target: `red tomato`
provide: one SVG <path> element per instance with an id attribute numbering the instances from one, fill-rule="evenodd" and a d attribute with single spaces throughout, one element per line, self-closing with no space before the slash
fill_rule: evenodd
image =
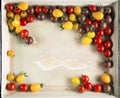
<path id="1" fill-rule="evenodd" d="M 30 23 L 34 21 L 34 16 L 32 15 L 28 15 L 26 19 L 28 20 L 26 21 Z"/>
<path id="2" fill-rule="evenodd" d="M 35 11 L 37 14 L 41 12 L 42 10 L 43 9 L 39 6 L 35 6 Z"/>
<path id="3" fill-rule="evenodd" d="M 112 35 L 112 31 L 111 27 L 108 26 L 105 30 L 105 34 L 108 35 Z"/>
<path id="4" fill-rule="evenodd" d="M 16 88 L 16 84 L 14 83 L 8 83 L 7 85 L 7 89 L 11 91 L 15 90 Z"/>
<path id="5" fill-rule="evenodd" d="M 22 26 L 26 26 L 27 22 L 26 18 L 22 18 L 21 20 L 20 18 L 20 25 Z"/>
<path id="6" fill-rule="evenodd" d="M 102 38 L 97 36 L 96 38 L 95 36 L 94 43 L 95 44 L 97 44 L 98 45 L 102 43 Z"/>
<path id="7" fill-rule="evenodd" d="M 89 8 L 90 11 L 92 12 L 96 11 L 97 8 L 96 5 L 90 5 Z"/>
<path id="8" fill-rule="evenodd" d="M 13 11 L 14 7 L 13 4 L 9 3 L 5 5 L 6 10 L 9 11 Z"/>
<path id="9" fill-rule="evenodd" d="M 83 80 L 81 81 L 86 83 L 89 82 L 89 77 L 87 75 L 83 75 L 81 79 Z"/>
<path id="10" fill-rule="evenodd" d="M 99 36 L 103 36 L 104 34 L 104 30 L 100 29 L 97 31 L 97 35 Z"/>
<path id="11" fill-rule="evenodd" d="M 105 48 L 112 48 L 112 41 L 110 40 L 106 40 L 104 43 Z"/>
<path id="12" fill-rule="evenodd" d="M 21 11 L 18 7 L 15 11 L 16 14 L 20 14 L 21 12 Z"/>
<path id="13" fill-rule="evenodd" d="M 104 52 L 105 48 L 103 44 L 101 44 L 97 46 L 97 50 L 100 52 Z"/>
<path id="14" fill-rule="evenodd" d="M 98 21 L 93 21 L 93 23 L 92 23 L 96 29 L 98 26 Z"/>
<path id="15" fill-rule="evenodd" d="M 78 86 L 78 91 L 80 92 L 84 92 L 85 90 L 85 88 L 82 84 L 79 88 Z"/>
<path id="16" fill-rule="evenodd" d="M 107 57 L 112 57 L 113 52 L 111 51 L 113 50 L 107 49 L 104 51 L 104 52 L 105 57 L 109 58 Z"/>
<path id="17" fill-rule="evenodd" d="M 93 89 L 94 89 L 94 92 L 100 92 L 102 90 L 102 86 L 100 84 L 96 84 Z"/>
<path id="18" fill-rule="evenodd" d="M 93 22 L 89 19 L 88 19 L 84 22 L 89 25 Z"/>
<path id="19" fill-rule="evenodd" d="M 72 6 L 68 6 L 70 7 L 67 7 L 67 13 L 69 14 L 73 13 L 74 10 Z"/>
<path id="20" fill-rule="evenodd" d="M 92 91 L 92 84 L 89 82 L 84 85 L 85 89 L 90 91 L 91 89 Z"/>
<path id="21" fill-rule="evenodd" d="M 28 30 L 24 29 L 25 30 L 22 30 L 20 34 L 22 38 L 27 38 L 29 33 Z"/>
<path id="22" fill-rule="evenodd" d="M 26 84 L 21 84 L 19 87 L 20 91 L 25 92 L 28 90 L 28 85 Z"/>
<path id="23" fill-rule="evenodd" d="M 47 6 L 43 6 L 42 9 L 43 13 L 47 14 L 49 12 L 49 8 Z"/>

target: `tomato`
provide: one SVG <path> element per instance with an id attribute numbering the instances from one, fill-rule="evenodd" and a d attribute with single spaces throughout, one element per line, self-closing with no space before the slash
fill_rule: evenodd
<path id="1" fill-rule="evenodd" d="M 23 73 L 19 74 L 16 78 L 16 82 L 18 83 L 22 83 L 24 81 L 25 77 L 27 77 L 26 73 Z"/>
<path id="2" fill-rule="evenodd" d="M 7 85 L 7 89 L 11 91 L 15 90 L 16 88 L 16 84 L 11 82 L 12 83 L 8 83 Z"/>
<path id="3" fill-rule="evenodd" d="M 81 93 L 85 91 L 85 87 L 82 85 L 80 86 L 79 86 L 77 90 L 79 91 L 77 92 L 81 92 Z"/>
<path id="4" fill-rule="evenodd" d="M 105 57 L 108 57 L 106 58 L 111 57 L 112 57 L 113 53 L 111 49 L 106 49 L 104 52 Z"/>
<path id="5" fill-rule="evenodd" d="M 81 7 L 79 6 L 75 6 L 74 8 L 74 12 L 76 15 L 80 15 L 82 10 L 81 11 Z"/>
<path id="6" fill-rule="evenodd" d="M 55 18 L 59 18 L 63 16 L 63 12 L 59 9 L 54 9 L 52 13 L 52 14 Z"/>
<path id="7" fill-rule="evenodd" d="M 14 13 L 12 12 L 7 12 L 7 17 L 9 18 L 13 18 L 14 17 Z"/>
<path id="8" fill-rule="evenodd" d="M 5 5 L 5 7 L 7 11 L 13 11 L 14 9 L 14 8 L 13 4 L 9 3 Z"/>
<path id="9" fill-rule="evenodd" d="M 20 25 L 22 26 L 26 26 L 27 22 L 26 18 L 21 18 L 20 21 Z"/>
<path id="10" fill-rule="evenodd" d="M 90 45 L 92 43 L 92 39 L 90 37 L 86 36 L 82 37 L 82 41 L 81 39 L 83 45 Z"/>
<path id="11" fill-rule="evenodd" d="M 68 22 L 64 22 L 62 25 L 62 28 L 68 30 L 72 30 L 73 28 L 73 23 L 70 21 L 66 21 Z"/>
<path id="12" fill-rule="evenodd" d="M 28 85 L 26 84 L 21 84 L 19 87 L 20 91 L 25 92 L 28 90 Z"/>
<path id="13" fill-rule="evenodd" d="M 20 21 L 19 20 L 15 20 L 15 18 L 12 22 L 12 25 L 15 27 L 19 27 L 20 25 Z"/>
<path id="14" fill-rule="evenodd" d="M 90 11 L 93 12 L 97 10 L 97 9 L 96 5 L 90 5 L 89 8 Z"/>
<path id="15" fill-rule="evenodd" d="M 74 9 L 72 6 L 68 6 L 67 9 L 67 13 L 69 14 L 73 13 Z"/>
<path id="16" fill-rule="evenodd" d="M 96 29 L 98 26 L 98 21 L 93 21 L 92 23 Z"/>
<path id="17" fill-rule="evenodd" d="M 100 11 L 96 11 L 98 12 L 93 12 L 92 14 L 93 18 L 97 20 L 98 21 L 103 20 L 104 16 L 104 13 Z"/>
<path id="18" fill-rule="evenodd" d="M 88 91 L 92 90 L 92 84 L 89 82 L 84 85 L 86 90 L 90 90 Z"/>
<path id="19" fill-rule="evenodd" d="M 71 82 L 74 86 L 78 87 L 80 85 L 80 81 L 79 77 L 73 77 L 71 80 Z"/>
<path id="20" fill-rule="evenodd" d="M 19 26 L 15 28 L 16 35 L 17 34 L 19 34 L 22 30 L 23 29 L 22 26 Z"/>
<path id="21" fill-rule="evenodd" d="M 94 38 L 95 36 L 95 32 L 88 32 L 87 35 L 89 38 Z"/>
<path id="22" fill-rule="evenodd" d="M 21 2 L 18 4 L 18 8 L 24 11 L 28 9 L 28 4 L 25 2 Z"/>
<path id="23" fill-rule="evenodd" d="M 11 73 L 7 74 L 7 80 L 9 81 L 13 81 L 15 79 L 15 75 Z"/>
<path id="24" fill-rule="evenodd" d="M 42 9 L 43 13 L 47 14 L 49 12 L 49 8 L 47 6 L 43 6 Z"/>
<path id="25" fill-rule="evenodd" d="M 31 84 L 30 87 L 30 91 L 33 92 L 38 92 L 40 89 L 41 91 L 41 89 L 43 86 L 43 84 Z"/>
<path id="26" fill-rule="evenodd" d="M 43 10 L 42 9 L 40 6 L 35 6 L 35 8 L 34 8 L 36 13 L 38 14 L 39 13 Z"/>
<path id="27" fill-rule="evenodd" d="M 111 35 L 112 34 L 112 30 L 111 27 L 108 26 L 105 30 L 105 34 L 107 35 Z"/>
<path id="28" fill-rule="evenodd" d="M 22 11 L 20 14 L 21 17 L 23 18 L 27 17 L 27 12 L 26 11 Z"/>
<path id="29" fill-rule="evenodd" d="M 111 82 L 111 78 L 109 74 L 108 73 L 104 73 L 101 77 L 102 82 L 107 83 L 107 84 Z"/>
<path id="30" fill-rule="evenodd" d="M 21 12 L 21 11 L 18 7 L 15 11 L 16 14 L 20 14 Z"/>
<path id="31" fill-rule="evenodd" d="M 94 92 L 100 92 L 102 90 L 102 86 L 100 84 L 96 84 L 95 86 L 94 84 L 93 90 L 94 88 Z"/>
<path id="32" fill-rule="evenodd" d="M 20 34 L 22 38 L 27 38 L 29 34 L 28 30 L 24 29 L 25 30 L 22 30 Z"/>
<path id="33" fill-rule="evenodd" d="M 78 30 L 79 26 L 79 24 L 78 23 L 74 23 L 73 25 L 73 29 L 76 30 Z"/>
<path id="34" fill-rule="evenodd" d="M 89 25 L 92 23 L 90 19 L 88 19 L 84 22 Z"/>
<path id="35" fill-rule="evenodd" d="M 81 81 L 86 83 L 89 82 L 89 77 L 87 75 L 83 75 L 81 79 L 83 80 Z"/>
<path id="36" fill-rule="evenodd" d="M 19 14 L 15 14 L 14 19 L 16 20 L 20 20 L 21 16 Z"/>
<path id="37" fill-rule="evenodd" d="M 97 46 L 97 50 L 100 52 L 104 52 L 105 48 L 103 44 L 101 44 Z"/>
<path id="38" fill-rule="evenodd" d="M 74 22 L 78 19 L 76 19 L 76 15 L 74 14 L 70 14 L 69 16 L 69 20 L 73 22 Z"/>
<path id="39" fill-rule="evenodd" d="M 26 21 L 30 23 L 34 21 L 34 16 L 32 15 L 28 15 L 26 19 L 28 20 Z"/>
<path id="40" fill-rule="evenodd" d="M 15 55 L 15 52 L 12 50 L 8 50 L 7 52 L 7 56 L 12 57 L 16 56 Z"/>
<path id="41" fill-rule="evenodd" d="M 100 29 L 97 31 L 97 35 L 99 36 L 103 36 L 104 34 L 104 30 Z"/>
<path id="42" fill-rule="evenodd" d="M 96 38 L 95 36 L 94 43 L 95 44 L 97 44 L 98 45 L 102 43 L 102 38 L 97 36 Z"/>
<path id="43" fill-rule="evenodd" d="M 113 44 L 111 40 L 106 40 L 104 43 L 105 48 L 112 48 L 112 44 Z"/>

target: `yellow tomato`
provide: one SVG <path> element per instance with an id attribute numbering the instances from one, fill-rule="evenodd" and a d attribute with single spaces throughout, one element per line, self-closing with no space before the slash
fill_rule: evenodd
<path id="1" fill-rule="evenodd" d="M 95 37 L 95 32 L 88 32 L 87 35 L 88 37 L 93 38 Z"/>
<path id="2" fill-rule="evenodd" d="M 58 18 L 63 16 L 63 12 L 59 9 L 54 9 L 52 13 L 54 17 Z"/>
<path id="3" fill-rule="evenodd" d="M 13 26 L 11 21 L 10 18 L 7 22 L 8 25 L 10 30 L 14 30 L 14 26 Z"/>
<path id="4" fill-rule="evenodd" d="M 12 57 L 16 56 L 15 55 L 15 52 L 12 50 L 8 50 L 7 52 L 7 56 Z"/>
<path id="5" fill-rule="evenodd" d="M 21 16 L 19 14 L 15 14 L 14 19 L 16 20 L 20 20 Z"/>
<path id="6" fill-rule="evenodd" d="M 101 80 L 105 83 L 110 83 L 111 82 L 111 78 L 109 74 L 105 73 L 101 76 Z"/>
<path id="7" fill-rule="evenodd" d="M 23 29 L 22 26 L 18 26 L 20 27 L 16 27 L 15 30 L 15 31 L 18 35 L 22 30 Z"/>
<path id="8" fill-rule="evenodd" d="M 14 13 L 12 12 L 7 12 L 7 17 L 12 18 L 14 17 Z"/>
<path id="9" fill-rule="evenodd" d="M 82 44 L 87 45 L 91 44 L 92 43 L 92 39 L 87 36 L 83 36 L 85 37 L 82 37 Z"/>
<path id="10" fill-rule="evenodd" d="M 72 30 L 73 28 L 73 23 L 69 21 L 66 21 L 68 22 L 64 22 L 62 25 L 62 28 L 68 30 Z"/>
<path id="11" fill-rule="evenodd" d="M 76 30 L 78 30 L 79 26 L 79 24 L 78 23 L 74 23 L 73 25 L 73 29 Z"/>
<path id="12" fill-rule="evenodd" d="M 19 74 L 16 78 L 16 82 L 21 83 L 23 82 L 26 76 L 26 73 L 21 73 L 23 74 Z"/>
<path id="13" fill-rule="evenodd" d="M 76 15 L 74 14 L 70 14 L 69 16 L 69 20 L 73 22 L 77 21 L 76 20 Z"/>
<path id="14" fill-rule="evenodd" d="M 25 2 L 21 2 L 18 4 L 18 8 L 25 11 L 26 10 L 28 9 L 28 4 Z"/>
<path id="15" fill-rule="evenodd" d="M 105 17 L 104 16 L 103 12 L 99 11 L 97 12 L 93 12 L 92 15 L 96 20 L 101 20 Z"/>
<path id="16" fill-rule="evenodd" d="M 31 84 L 30 87 L 30 91 L 33 92 L 38 92 L 43 86 L 43 84 Z"/>
<path id="17" fill-rule="evenodd" d="M 15 19 L 12 21 L 12 25 L 15 27 L 19 27 L 20 25 L 20 21 Z"/>
<path id="18" fill-rule="evenodd" d="M 15 79 L 15 75 L 11 73 L 10 72 L 7 76 L 7 80 L 9 81 L 13 81 Z"/>
<path id="19" fill-rule="evenodd" d="M 81 7 L 79 6 L 75 6 L 74 8 L 74 12 L 76 15 L 80 15 L 81 13 Z"/>
<path id="20" fill-rule="evenodd" d="M 80 79 L 78 77 L 74 77 L 71 79 L 71 83 L 75 86 L 79 86 L 80 84 Z"/>
<path id="21" fill-rule="evenodd" d="M 27 17 L 27 12 L 26 11 L 22 11 L 20 15 L 21 15 L 22 19 L 23 18 Z"/>

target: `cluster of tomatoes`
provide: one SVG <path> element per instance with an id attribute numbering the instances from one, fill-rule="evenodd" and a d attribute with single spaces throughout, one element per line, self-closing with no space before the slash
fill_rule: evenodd
<path id="1" fill-rule="evenodd" d="M 100 84 L 97 84 L 93 85 L 90 81 L 88 76 L 87 75 L 83 75 L 80 77 L 73 77 L 71 80 L 71 82 L 73 85 L 74 86 L 77 88 L 77 91 L 83 93 L 84 91 L 88 91 L 101 92 L 107 93 L 111 94 L 113 90 L 113 86 L 112 88 L 111 84 L 109 84 L 111 80 L 108 79 L 110 78 L 109 74 L 105 73 L 101 76 L 101 81 L 104 83 Z"/>
<path id="2" fill-rule="evenodd" d="M 37 83 L 28 85 L 29 84 L 23 83 L 25 78 L 26 77 L 27 77 L 26 73 L 22 73 L 16 76 L 14 75 L 16 74 L 9 73 L 7 76 L 7 80 L 11 82 L 6 85 L 7 90 L 12 91 L 17 90 L 23 92 L 31 91 L 32 92 L 36 92 L 40 90 L 43 86 L 43 84 L 41 84 Z"/>

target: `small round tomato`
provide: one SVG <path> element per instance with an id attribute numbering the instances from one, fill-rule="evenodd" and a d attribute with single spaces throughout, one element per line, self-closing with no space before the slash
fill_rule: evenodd
<path id="1" fill-rule="evenodd" d="M 94 41 L 95 42 L 93 43 L 98 45 L 102 43 L 102 38 L 100 37 L 95 37 Z"/>
<path id="2" fill-rule="evenodd" d="M 87 75 L 83 75 L 81 79 L 83 80 L 81 81 L 86 83 L 89 82 L 89 77 Z"/>
<path id="3" fill-rule="evenodd" d="M 78 92 L 82 92 L 81 93 L 85 91 L 85 87 L 82 85 L 78 87 Z"/>
<path id="4" fill-rule="evenodd" d="M 34 40 L 33 39 L 31 36 L 27 36 L 29 37 L 25 38 L 25 43 L 29 45 L 33 43 Z"/>
<path id="5" fill-rule="evenodd" d="M 102 86 L 100 84 L 96 84 L 95 86 L 94 84 L 93 90 L 94 88 L 94 92 L 100 92 L 102 90 Z"/>
<path id="6" fill-rule="evenodd" d="M 43 13 L 47 14 L 49 12 L 49 8 L 47 6 L 43 6 L 42 9 Z"/>
<path id="7" fill-rule="evenodd" d="M 113 44 L 111 40 L 106 40 L 104 43 L 105 48 L 112 48 L 112 44 Z"/>
<path id="8" fill-rule="evenodd" d="M 67 13 L 69 14 L 73 13 L 74 9 L 72 6 L 68 6 L 67 9 Z"/>
<path id="9" fill-rule="evenodd" d="M 107 26 L 109 27 L 106 27 L 105 32 L 106 35 L 111 35 L 112 34 L 112 30 L 111 27 Z"/>
<path id="10" fill-rule="evenodd" d="M 103 36 L 104 34 L 104 30 L 100 29 L 97 31 L 97 35 L 99 36 Z"/>
<path id="11" fill-rule="evenodd" d="M 35 11 L 37 14 L 41 12 L 42 10 L 42 8 L 41 7 L 36 5 L 35 7 Z"/>
<path id="12" fill-rule="evenodd" d="M 98 26 L 98 21 L 93 21 L 92 23 L 96 29 Z"/>
<path id="13" fill-rule="evenodd" d="M 89 8 L 90 11 L 92 12 L 96 11 L 97 8 L 96 5 L 90 5 Z"/>
<path id="14" fill-rule="evenodd" d="M 107 49 L 104 51 L 104 52 L 105 57 L 109 58 L 107 57 L 112 57 L 113 52 L 111 51 L 113 50 Z"/>
<path id="15" fill-rule="evenodd" d="M 101 44 L 97 46 L 97 50 L 100 52 L 104 52 L 105 48 L 103 44 Z"/>
<path id="16" fill-rule="evenodd" d="M 21 18 L 20 21 L 20 25 L 22 26 L 26 26 L 27 22 L 26 18 Z"/>
<path id="17" fill-rule="evenodd" d="M 7 85 L 7 89 L 11 91 L 15 90 L 16 88 L 16 84 L 11 82 L 12 83 L 8 83 Z"/>
<path id="18" fill-rule="evenodd" d="M 26 19 L 28 20 L 26 21 L 30 23 L 34 21 L 34 16 L 32 15 L 28 15 Z"/>
<path id="19" fill-rule="evenodd" d="M 88 25 L 90 25 L 92 23 L 90 19 L 88 19 L 84 22 Z"/>
<path id="20" fill-rule="evenodd" d="M 90 90 L 88 91 L 92 90 L 92 83 L 89 82 L 84 85 L 86 90 Z"/>
<path id="21" fill-rule="evenodd" d="M 19 87 L 20 91 L 25 92 L 28 90 L 28 85 L 23 83 L 23 85 L 22 83 Z"/>
<path id="22" fill-rule="evenodd" d="M 22 38 L 27 38 L 29 34 L 29 33 L 27 29 L 23 29 L 25 30 L 22 30 L 20 34 Z"/>
<path id="23" fill-rule="evenodd" d="M 5 5 L 6 10 L 9 11 L 13 11 L 14 7 L 13 4 L 9 3 Z"/>
<path id="24" fill-rule="evenodd" d="M 15 11 L 16 14 L 20 14 L 21 12 L 21 11 L 18 7 Z"/>
<path id="25" fill-rule="evenodd" d="M 23 18 L 27 17 L 27 12 L 26 11 L 22 11 L 20 14 L 21 17 Z"/>

